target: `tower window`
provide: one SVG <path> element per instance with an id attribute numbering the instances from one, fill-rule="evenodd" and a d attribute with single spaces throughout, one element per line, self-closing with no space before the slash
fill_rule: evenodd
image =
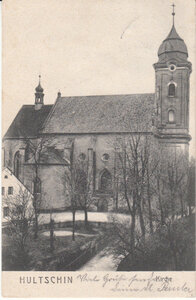
<path id="1" fill-rule="evenodd" d="M 174 97 L 175 95 L 175 90 L 176 88 L 174 83 L 170 83 L 169 85 L 168 94 L 169 97 Z"/>
<path id="2" fill-rule="evenodd" d="M 176 70 L 176 66 L 173 64 L 172 63 L 169 67 L 169 69 L 172 73 L 173 72 Z"/>
<path id="3" fill-rule="evenodd" d="M 8 187 L 8 195 L 13 195 L 13 187 L 11 186 L 12 187 Z"/>
<path id="4" fill-rule="evenodd" d="M 2 187 L 2 195 L 5 195 L 5 187 Z"/>
<path id="5" fill-rule="evenodd" d="M 169 110 L 168 115 L 168 119 L 169 123 L 174 123 L 175 121 L 175 114 L 173 110 Z"/>
<path id="6" fill-rule="evenodd" d="M 20 155 L 19 151 L 17 151 L 14 158 L 14 175 L 18 178 L 19 178 L 21 165 L 20 156 Z"/>

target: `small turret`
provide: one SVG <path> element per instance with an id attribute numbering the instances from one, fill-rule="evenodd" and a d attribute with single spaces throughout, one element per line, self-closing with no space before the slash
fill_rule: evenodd
<path id="1" fill-rule="evenodd" d="M 39 83 L 37 87 L 35 89 L 35 110 L 40 110 L 44 104 L 44 94 L 43 92 L 44 90 L 41 85 L 41 75 L 39 75 Z"/>

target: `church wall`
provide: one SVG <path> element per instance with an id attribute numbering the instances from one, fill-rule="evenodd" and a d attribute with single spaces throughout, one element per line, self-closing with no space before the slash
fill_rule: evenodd
<path id="1" fill-rule="evenodd" d="M 3 147 L 5 151 L 4 152 L 4 158 L 5 166 L 9 168 L 13 173 L 14 170 L 14 156 L 16 152 L 20 150 L 20 148 L 24 148 L 25 146 L 25 144 L 24 140 L 20 139 L 8 139 L 10 140 L 5 140 L 3 143 Z"/>
<path id="2" fill-rule="evenodd" d="M 115 158 L 114 151 L 114 142 L 117 136 L 112 134 L 90 134 L 88 135 L 85 134 L 81 135 L 71 135 L 57 136 L 51 139 L 51 145 L 54 145 L 58 149 L 64 149 L 71 145 L 70 141 L 74 141 L 74 158 L 79 159 L 79 154 L 84 153 L 86 162 L 88 162 L 88 149 L 92 148 L 95 154 L 95 167 L 96 171 L 95 176 L 95 192 L 100 192 L 100 187 L 101 177 L 105 169 L 109 171 L 112 177 L 112 193 L 115 189 L 114 174 L 115 170 L 114 165 Z M 68 194 L 66 194 L 65 185 L 63 182 L 63 177 L 66 167 L 62 165 L 40 165 L 39 170 L 39 177 L 41 181 L 42 201 L 42 209 L 64 209 L 69 207 L 70 205 Z M 14 153 L 24 146 L 24 142 L 20 140 L 8 140 L 5 144 L 7 156 L 7 161 L 11 166 L 13 168 Z M 24 164 L 24 185 L 33 193 L 33 183 L 35 172 L 33 165 Z M 113 195 L 99 195 L 101 201 L 113 203 L 113 206 L 109 205 L 112 210 L 115 206 L 115 191 Z M 69 159 L 69 150 L 65 149 L 64 151 L 66 159 Z M 151 135 L 152 143 L 155 143 L 156 139 Z M 109 155 L 108 159 L 104 159 L 104 153 Z M 118 203 L 119 207 L 127 205 L 124 203 Z M 186 145 L 182 144 L 181 146 L 186 150 Z M 168 140 L 169 143 L 172 142 Z M 126 134 L 127 138 L 128 134 Z"/>
<path id="3" fill-rule="evenodd" d="M 112 198 L 116 196 L 113 193 L 115 188 L 114 175 L 115 170 L 114 165 L 115 165 L 114 142 L 117 136 L 112 134 L 103 134 L 95 135 L 91 134 L 87 135 L 83 134 L 83 135 L 56 136 L 51 142 L 57 149 L 65 147 L 69 144 L 71 140 L 74 141 L 74 159 L 80 160 L 79 155 L 84 152 L 85 156 L 85 160 L 88 164 L 88 149 L 92 148 L 95 154 L 95 167 L 96 171 L 95 176 L 95 192 L 100 192 L 101 177 L 104 171 L 104 170 L 108 170 L 112 177 L 112 193 L 107 195 L 102 194 L 98 196 L 104 201 L 112 202 L 114 205 L 109 205 L 111 210 L 114 208 L 115 202 Z M 44 206 L 50 205 L 50 207 L 55 205 L 55 208 L 61 208 L 65 202 L 69 202 L 68 197 L 65 201 L 65 191 L 62 187 L 60 182 L 60 178 L 62 175 L 60 167 L 47 166 L 49 167 L 41 167 L 41 175 L 43 182 L 42 193 L 43 191 Z M 109 158 L 104 160 L 104 154 L 108 154 Z M 65 150 L 65 156 L 69 159 L 67 150 Z M 155 139 L 151 136 L 153 140 Z M 119 207 L 121 204 L 119 202 Z M 122 206 L 124 206 L 123 202 Z"/>
<path id="4" fill-rule="evenodd" d="M 66 207 L 70 206 L 70 203 L 68 197 L 65 190 L 65 186 L 63 182 L 64 181 L 63 177 L 65 172 L 65 166 L 57 165 L 45 165 L 40 167 L 39 176 L 41 180 L 41 189 L 42 193 L 41 208 L 46 209 L 63 209 Z"/>
<path id="5" fill-rule="evenodd" d="M 24 165 L 24 184 L 31 192 L 31 193 L 35 192 L 33 190 L 33 181 L 35 177 L 35 169 L 33 165 Z"/>
<path id="6" fill-rule="evenodd" d="M 63 145 L 66 147 L 68 144 L 68 140 L 74 139 L 74 159 L 79 159 L 80 154 L 84 152 L 86 159 L 85 157 L 86 163 L 88 158 L 88 148 L 92 148 L 95 153 L 96 167 L 96 190 L 99 189 L 99 182 L 101 174 L 105 168 L 111 173 L 113 177 L 114 167 L 114 148 L 113 143 L 115 139 L 115 135 L 109 134 L 102 134 L 96 135 L 90 134 L 88 135 L 84 134 L 82 135 L 56 136 L 52 142 L 57 149 Z M 104 153 L 109 155 L 109 159 L 107 160 L 103 158 Z M 68 159 L 68 153 L 65 149 L 65 155 Z"/>

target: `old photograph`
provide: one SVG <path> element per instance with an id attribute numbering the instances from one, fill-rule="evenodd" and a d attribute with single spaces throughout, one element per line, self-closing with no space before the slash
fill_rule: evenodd
<path id="1" fill-rule="evenodd" d="M 2 271 L 49 271 L 106 272 L 167 271 L 195 271 L 195 85 L 195 5 L 194 1 L 146 0 L 101 1 L 49 0 L 5 0 L 3 5 L 3 109 L 2 164 Z M 33 280 L 29 277 L 22 277 L 25 282 Z"/>

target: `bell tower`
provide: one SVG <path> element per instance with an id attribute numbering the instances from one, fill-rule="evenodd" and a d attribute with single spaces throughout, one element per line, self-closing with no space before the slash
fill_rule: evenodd
<path id="1" fill-rule="evenodd" d="M 184 148 L 188 148 L 188 145 L 191 138 L 189 134 L 189 80 L 191 72 L 191 63 L 187 60 L 188 56 L 188 53 L 186 45 L 182 38 L 179 36 L 175 28 L 174 20 L 175 14 L 173 3 L 173 10 L 172 14 L 173 18 L 173 24 L 170 33 L 160 46 L 158 52 L 158 62 L 154 64 L 155 74 L 155 104 L 156 126 L 155 135 L 161 143 L 166 143 L 180 145 Z"/>
<path id="2" fill-rule="evenodd" d="M 37 87 L 35 89 L 35 110 L 40 110 L 44 104 L 44 95 L 43 91 L 44 91 L 41 85 L 41 75 L 39 75 L 39 83 Z"/>

